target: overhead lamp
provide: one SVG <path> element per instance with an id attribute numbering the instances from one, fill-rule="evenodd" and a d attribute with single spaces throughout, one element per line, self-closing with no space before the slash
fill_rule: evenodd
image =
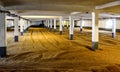
<path id="1" fill-rule="evenodd" d="M 71 15 L 80 14 L 82 12 L 72 12 Z"/>

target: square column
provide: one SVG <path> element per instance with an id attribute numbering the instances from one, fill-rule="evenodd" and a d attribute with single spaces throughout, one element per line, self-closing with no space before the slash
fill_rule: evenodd
<path id="1" fill-rule="evenodd" d="M 23 26 L 24 22 L 23 19 L 20 19 L 20 31 L 22 37 L 24 32 L 23 31 Z"/>
<path id="2" fill-rule="evenodd" d="M 112 38 L 115 38 L 116 36 L 116 19 L 112 19 Z"/>
<path id="3" fill-rule="evenodd" d="M 73 21 L 72 16 L 69 16 L 70 26 L 69 30 L 70 28 L 69 32 L 70 36 L 70 40 L 73 40 L 73 36 L 74 28 L 74 19 Z"/>
<path id="4" fill-rule="evenodd" d="M 99 19 L 99 16 L 97 11 L 93 12 L 92 13 L 92 50 L 94 50 L 98 49 L 98 45 L 99 37 L 99 27 L 98 23 Z"/>
<path id="5" fill-rule="evenodd" d="M 54 32 L 56 32 L 56 19 L 54 19 Z"/>
<path id="6" fill-rule="evenodd" d="M 19 19 L 18 17 L 14 17 L 14 42 L 18 42 L 18 36 L 19 32 L 18 34 L 19 30 L 18 32 L 19 26 L 18 27 Z"/>
<path id="7" fill-rule="evenodd" d="M 80 32 L 84 31 L 83 30 L 83 19 L 81 19 L 80 22 Z"/>
<path id="8" fill-rule="evenodd" d="M 47 26 L 49 29 L 49 20 L 47 20 Z"/>
<path id="9" fill-rule="evenodd" d="M 28 31 L 27 30 L 27 25 L 28 23 L 26 19 L 25 21 L 25 27 L 24 32 Z"/>
<path id="10" fill-rule="evenodd" d="M 45 20 L 45 22 L 44 27 L 47 28 L 47 20 Z"/>
<path id="11" fill-rule="evenodd" d="M 6 51 L 7 45 L 6 34 L 7 30 L 6 23 L 6 17 L 5 19 L 6 14 L 4 13 L 0 13 L 0 57 L 2 58 L 6 56 Z"/>
<path id="12" fill-rule="evenodd" d="M 67 22 L 67 29 L 69 29 L 69 21 L 65 21 Z"/>
<path id="13" fill-rule="evenodd" d="M 62 29 L 63 21 L 63 17 L 60 17 L 60 35 L 62 35 Z"/>
<path id="14" fill-rule="evenodd" d="M 50 19 L 50 31 L 52 31 L 52 19 Z"/>

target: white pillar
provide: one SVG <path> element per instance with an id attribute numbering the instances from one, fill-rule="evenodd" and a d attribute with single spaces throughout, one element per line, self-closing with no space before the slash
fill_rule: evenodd
<path id="1" fill-rule="evenodd" d="M 48 25 L 48 29 L 50 25 L 49 26 L 50 23 L 48 19 L 47 21 Z"/>
<path id="2" fill-rule="evenodd" d="M 60 35 L 62 35 L 62 29 L 63 21 L 63 17 L 60 17 Z"/>
<path id="3" fill-rule="evenodd" d="M 5 57 L 6 55 L 7 42 L 6 37 L 6 30 L 7 32 L 6 28 L 7 30 L 6 25 L 6 19 L 5 18 L 6 14 L 4 13 L 0 13 L 0 57 Z"/>
<path id="4" fill-rule="evenodd" d="M 71 15 L 70 17 L 69 15 L 70 26 L 69 30 L 70 29 L 69 31 L 70 35 L 70 40 L 73 40 L 73 36 L 74 28 L 74 22 Z"/>
<path id="5" fill-rule="evenodd" d="M 19 30 L 18 32 L 19 26 L 18 27 L 19 19 L 18 17 L 14 17 L 14 41 L 17 42 L 18 42 L 18 38 Z"/>
<path id="6" fill-rule="evenodd" d="M 27 21 L 23 20 L 24 24 L 23 25 L 23 29 L 25 33 L 26 26 L 26 22 Z"/>
<path id="7" fill-rule="evenodd" d="M 24 31 L 23 33 L 24 29 L 23 31 L 24 28 L 23 27 L 24 22 L 23 19 L 20 19 L 20 32 L 22 37 L 23 35 Z"/>
<path id="8" fill-rule="evenodd" d="M 81 19 L 80 22 L 80 32 L 84 31 L 83 30 L 83 19 Z"/>
<path id="9" fill-rule="evenodd" d="M 56 32 L 56 19 L 54 19 L 54 32 Z"/>
<path id="10" fill-rule="evenodd" d="M 44 28 L 45 27 L 46 29 L 47 25 L 47 20 L 45 20 Z"/>
<path id="11" fill-rule="evenodd" d="M 69 27 L 69 21 L 65 21 L 67 22 L 67 30 Z"/>
<path id="12" fill-rule="evenodd" d="M 28 27 L 29 29 L 29 24 L 30 24 L 28 19 Z"/>
<path id="13" fill-rule="evenodd" d="M 115 38 L 116 36 L 116 19 L 112 19 L 112 38 Z"/>
<path id="14" fill-rule="evenodd" d="M 93 12 L 92 13 L 92 50 L 94 50 L 98 49 L 98 45 L 99 37 L 99 25 L 98 27 L 99 16 L 97 11 Z"/>
<path id="15" fill-rule="evenodd" d="M 50 31 L 52 31 L 52 19 L 50 19 Z"/>

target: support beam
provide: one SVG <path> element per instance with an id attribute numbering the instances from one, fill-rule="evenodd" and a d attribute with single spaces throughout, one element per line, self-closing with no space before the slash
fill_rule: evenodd
<path id="1" fill-rule="evenodd" d="M 116 36 L 116 19 L 112 19 L 112 23 L 113 21 L 112 26 L 112 38 L 115 38 Z"/>
<path id="2" fill-rule="evenodd" d="M 6 15 L 5 13 L 0 13 L 0 57 L 2 58 L 6 56 L 6 50 L 7 46 L 6 33 L 7 29 L 6 31 L 7 28 L 6 27 L 6 17 L 5 19 Z"/>
<path id="3" fill-rule="evenodd" d="M 18 34 L 19 30 L 18 32 L 19 27 L 18 29 L 19 18 L 18 17 L 14 17 L 14 42 L 18 42 L 18 36 L 19 32 Z"/>
<path id="4" fill-rule="evenodd" d="M 60 17 L 60 35 L 62 35 L 62 31 L 63 21 L 63 17 Z"/>
<path id="5" fill-rule="evenodd" d="M 92 12 L 92 50 L 94 50 L 98 49 L 99 34 L 98 29 L 99 29 L 98 26 L 98 22 L 99 20 L 98 15 L 98 11 L 94 11 L 96 12 Z"/>
<path id="6" fill-rule="evenodd" d="M 73 40 L 73 36 L 74 28 L 74 19 L 73 21 L 72 16 L 69 16 L 70 26 L 69 30 L 70 28 L 69 32 L 70 36 L 70 40 Z"/>
<path id="7" fill-rule="evenodd" d="M 54 32 L 56 32 L 56 19 L 54 19 Z"/>
<path id="8" fill-rule="evenodd" d="M 120 1 L 115 1 L 113 2 L 112 2 L 98 6 L 96 6 L 96 9 L 101 9 L 111 7 L 120 5 Z"/>

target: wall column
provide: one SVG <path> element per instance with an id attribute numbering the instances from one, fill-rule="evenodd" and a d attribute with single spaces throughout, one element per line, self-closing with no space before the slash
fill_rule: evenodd
<path id="1" fill-rule="evenodd" d="M 63 21 L 63 17 L 60 17 L 60 35 L 62 35 L 62 29 Z"/>
<path id="2" fill-rule="evenodd" d="M 99 37 L 99 25 L 98 27 L 99 16 L 97 11 L 93 12 L 92 13 L 92 50 L 94 50 L 98 49 L 98 45 Z"/>
<path id="3" fill-rule="evenodd" d="M 70 36 L 70 40 L 73 40 L 73 36 L 74 28 L 74 22 L 72 18 L 72 16 L 69 16 L 70 28 L 69 27 L 70 31 L 69 29 Z"/>
<path id="4" fill-rule="evenodd" d="M 54 32 L 56 32 L 56 19 L 54 19 Z"/>
<path id="5" fill-rule="evenodd" d="M 6 17 L 5 19 L 6 14 L 5 13 L 1 13 L 0 11 L 0 57 L 2 58 L 6 56 L 6 50 L 7 46 L 6 33 L 7 30 L 6 25 Z"/>
<path id="6" fill-rule="evenodd" d="M 116 36 L 116 19 L 112 19 L 112 38 L 115 38 Z"/>
<path id="7" fill-rule="evenodd" d="M 19 19 L 18 17 L 14 17 L 14 42 L 18 42 L 18 38 L 19 30 L 18 32 L 19 26 L 18 27 Z"/>

